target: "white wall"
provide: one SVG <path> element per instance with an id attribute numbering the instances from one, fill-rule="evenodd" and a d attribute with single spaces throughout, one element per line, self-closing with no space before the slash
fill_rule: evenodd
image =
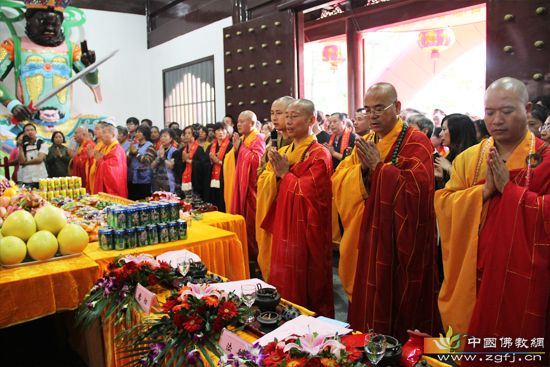
<path id="1" fill-rule="evenodd" d="M 96 104 L 91 91 L 81 81 L 75 84 L 73 99 L 73 110 L 77 113 L 104 115 L 116 117 L 117 124 L 124 125 L 127 117 L 135 115 L 140 118 L 150 117 L 151 109 L 149 94 L 150 77 L 147 47 L 146 19 L 144 16 L 111 12 L 89 10 L 85 9 L 87 21 L 84 26 L 89 49 L 94 50 L 98 59 L 117 49 L 119 53 L 100 67 L 100 80 L 103 99 L 102 104 Z"/>
<path id="2" fill-rule="evenodd" d="M 189 33 L 176 38 L 149 50 L 148 54 L 150 61 L 150 66 L 149 70 L 151 82 L 151 86 L 149 95 L 151 104 L 151 116 L 156 125 L 162 126 L 164 120 L 163 113 L 163 89 L 162 70 L 206 57 L 214 55 L 216 112 L 216 117 L 219 122 L 225 114 L 224 66 L 223 39 L 223 28 L 233 25 L 230 17 L 211 24 Z M 183 121 L 177 121 L 181 124 Z"/>

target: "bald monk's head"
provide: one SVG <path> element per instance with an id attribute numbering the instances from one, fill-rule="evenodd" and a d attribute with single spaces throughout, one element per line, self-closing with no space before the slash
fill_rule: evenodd
<path id="1" fill-rule="evenodd" d="M 272 104 L 270 113 L 272 122 L 276 130 L 281 131 L 286 131 L 286 113 L 288 106 L 296 100 L 295 98 L 288 96 L 284 96 L 275 100 Z"/>
<path id="2" fill-rule="evenodd" d="M 249 134 L 255 127 L 257 122 L 257 117 L 255 113 L 251 111 L 247 110 L 246 110 L 242 112 L 241 112 L 238 118 L 237 127 L 240 134 L 245 136 Z"/>
<path id="3" fill-rule="evenodd" d="M 303 139 L 312 134 L 312 127 L 316 120 L 315 107 L 312 101 L 305 99 L 299 99 L 289 105 L 287 109 L 287 131 L 290 137 L 294 139 L 298 143 Z"/>
<path id="4" fill-rule="evenodd" d="M 529 102 L 527 89 L 524 83 L 516 79 L 508 77 L 504 77 L 493 82 L 487 89 L 485 95 L 485 122 L 490 135 L 491 135 L 497 144 L 513 146 L 517 145 L 525 136 L 528 130 L 527 119 L 527 115 L 531 108 L 531 103 Z"/>
<path id="5" fill-rule="evenodd" d="M 78 144 L 82 144 L 84 141 L 88 139 L 88 132 L 86 128 L 81 126 L 76 129 L 74 135 L 74 139 Z"/>
<path id="6" fill-rule="evenodd" d="M 383 82 L 372 85 L 367 91 L 364 100 L 365 113 L 370 123 L 370 129 L 382 137 L 387 135 L 392 130 L 396 123 L 401 109 L 401 104 L 398 98 L 396 90 L 392 84 Z"/>
<path id="7" fill-rule="evenodd" d="M 117 138 L 118 134 L 116 127 L 110 124 L 104 123 L 101 124 L 102 136 L 102 140 L 104 144 L 109 145 L 113 143 Z"/>

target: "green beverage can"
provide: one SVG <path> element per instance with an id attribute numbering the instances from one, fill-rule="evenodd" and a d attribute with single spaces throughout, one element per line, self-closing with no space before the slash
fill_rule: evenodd
<path id="1" fill-rule="evenodd" d="M 126 218 L 127 210 L 121 207 L 118 207 L 113 210 L 113 221 L 112 226 L 113 228 L 118 230 L 122 230 L 126 229 L 127 220 Z"/>
<path id="2" fill-rule="evenodd" d="M 159 243 L 165 243 L 170 242 L 170 239 L 169 232 L 167 224 L 163 223 L 162 223 L 158 225 L 159 239 Z"/>
<path id="3" fill-rule="evenodd" d="M 126 231 L 122 229 L 118 229 L 114 231 L 114 246 L 115 250 L 122 250 L 126 249 Z"/>
<path id="4" fill-rule="evenodd" d="M 98 236 L 100 247 L 103 250 L 112 250 L 114 249 L 113 236 L 113 231 L 111 228 L 107 227 L 101 227 L 98 232 Z"/>
<path id="5" fill-rule="evenodd" d="M 170 221 L 171 214 L 170 213 L 170 204 L 166 202 L 161 202 L 159 203 L 160 213 L 160 222 L 162 223 L 166 223 Z"/>
<path id="6" fill-rule="evenodd" d="M 148 242 L 149 245 L 155 245 L 159 243 L 159 236 L 158 229 L 156 224 L 152 224 L 147 226 L 147 230 Z"/>
<path id="7" fill-rule="evenodd" d="M 138 208 L 133 207 L 128 210 L 130 222 L 129 224 L 129 228 L 135 228 L 140 226 L 140 214 L 138 210 Z"/>
<path id="8" fill-rule="evenodd" d="M 181 219 L 177 221 L 178 229 L 178 239 L 181 240 L 186 240 L 187 238 L 187 223 L 185 220 L 181 220 Z"/>
<path id="9" fill-rule="evenodd" d="M 169 208 L 170 206 L 170 221 L 175 221 L 179 220 L 179 213 L 181 206 L 179 203 L 175 202 L 171 202 Z"/>
<path id="10" fill-rule="evenodd" d="M 109 227 L 113 228 L 114 216 L 114 211 L 116 207 L 114 206 L 110 206 L 104 209 L 105 215 L 105 219 L 108 227 Z"/>
<path id="11" fill-rule="evenodd" d="M 169 238 L 171 242 L 179 240 L 178 225 L 176 222 L 171 222 L 167 224 L 167 228 L 168 226 Z"/>
<path id="12" fill-rule="evenodd" d="M 127 248 L 136 248 L 138 244 L 136 232 L 137 231 L 133 228 L 126 230 L 126 244 Z"/>
<path id="13" fill-rule="evenodd" d="M 155 224 L 155 225 L 160 223 L 160 206 L 157 204 L 150 204 L 149 206 L 150 214 L 150 218 L 151 224 Z"/>
<path id="14" fill-rule="evenodd" d="M 152 224 L 151 221 L 151 212 L 148 206 L 142 206 L 137 210 L 139 211 L 140 219 L 140 226 L 144 227 L 150 224 Z"/>
<path id="15" fill-rule="evenodd" d="M 147 246 L 148 244 L 148 236 L 146 228 L 144 226 L 140 226 L 136 228 L 137 246 L 140 247 Z"/>

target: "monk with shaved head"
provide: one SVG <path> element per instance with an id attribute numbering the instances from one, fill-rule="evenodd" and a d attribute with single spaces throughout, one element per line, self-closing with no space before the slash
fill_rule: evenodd
<path id="1" fill-rule="evenodd" d="M 316 118 L 314 105 L 310 100 L 300 99 L 290 104 L 287 109 L 286 129 L 293 143 L 278 150 L 274 149 L 268 151 L 269 162 L 258 182 L 258 192 L 262 194 L 258 199 L 258 207 L 264 206 L 269 214 L 258 224 L 272 236 L 269 243 L 263 243 L 266 247 L 262 249 L 263 261 L 262 273 L 268 282 L 276 287 L 284 298 L 313 310 L 320 314 L 331 317 L 334 313 L 332 270 L 331 202 L 330 177 L 332 173 L 332 159 L 327 149 L 317 142 L 312 130 Z M 270 265 L 267 273 L 265 264 Z"/>
<path id="2" fill-rule="evenodd" d="M 233 149 L 225 156 L 223 168 L 224 176 L 226 206 L 231 214 L 238 214 L 244 216 L 246 221 L 247 229 L 248 252 L 251 265 L 256 269 L 258 250 L 255 232 L 256 201 L 258 169 L 266 148 L 264 135 L 259 133 L 256 128 L 257 118 L 255 113 L 247 110 L 240 113 L 238 120 L 237 126 L 239 134 L 234 133 L 232 139 Z"/>
<path id="3" fill-rule="evenodd" d="M 485 95 L 485 122 L 491 136 L 465 151 L 455 158 L 450 180 L 443 189 L 436 192 L 435 205 L 441 238 L 445 279 L 439 297 L 439 306 L 444 327 L 452 326 L 454 331 L 481 338 L 525 338 L 530 348 L 532 338 L 546 338 L 548 329 L 548 300 L 550 292 L 550 229 L 548 219 L 550 215 L 550 152 L 544 142 L 528 130 L 527 115 L 531 108 L 526 87 L 521 81 L 506 76 L 494 82 L 487 89 Z M 548 365 L 539 361 L 535 364 L 517 363 L 522 366 Z M 526 351 L 516 344 L 510 351 Z"/>
<path id="4" fill-rule="evenodd" d="M 93 156 L 88 153 L 94 150 L 95 146 L 94 142 L 89 137 L 87 129 L 81 126 L 76 129 L 73 137 L 78 145 L 78 148 L 74 155 L 70 164 L 70 171 L 71 175 L 81 177 L 82 183 L 82 187 L 87 187 L 89 178 L 89 173 L 88 171 L 93 161 Z"/>
<path id="5" fill-rule="evenodd" d="M 344 233 L 352 234 L 346 240 L 339 269 L 346 290 L 352 290 L 349 314 L 349 320 L 353 328 L 364 331 L 372 329 L 378 333 L 395 336 L 403 343 L 407 337 L 407 329 L 419 329 L 429 333 L 438 330 L 437 300 L 436 241 L 435 215 L 433 205 L 434 186 L 433 147 L 426 135 L 408 126 L 399 116 L 401 105 L 394 87 L 388 83 L 378 83 L 368 89 L 364 99 L 364 112 L 370 123 L 371 133 L 356 141 L 354 152 L 339 167 L 333 178 L 334 195 L 344 228 Z"/>

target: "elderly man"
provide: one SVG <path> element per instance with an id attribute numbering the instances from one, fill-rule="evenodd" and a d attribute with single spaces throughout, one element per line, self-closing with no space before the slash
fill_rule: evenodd
<path id="1" fill-rule="evenodd" d="M 508 77 L 492 82 L 485 94 L 485 122 L 491 137 L 468 149 L 454 159 L 451 178 L 444 189 L 436 192 L 435 205 L 441 236 L 445 279 L 439 297 L 439 305 L 444 327 L 452 326 L 454 331 L 478 337 L 522 337 L 531 342 L 531 338 L 545 338 L 548 330 L 548 303 L 550 280 L 550 239 L 548 221 L 550 213 L 547 203 L 550 198 L 550 153 L 543 141 L 537 138 L 528 129 L 527 114 L 531 108 L 526 87 L 521 81 Z"/>
<path id="2" fill-rule="evenodd" d="M 82 187 L 86 187 L 89 177 L 89 173 L 87 170 L 91 165 L 92 159 L 93 161 L 93 156 L 90 156 L 88 146 L 92 149 L 95 148 L 95 144 L 89 137 L 88 130 L 84 127 L 80 127 L 76 129 L 73 137 L 75 142 L 78 143 L 78 148 L 75 153 L 70 164 L 70 169 L 71 175 L 81 177 L 82 183 Z"/>
<path id="3" fill-rule="evenodd" d="M 108 124 L 102 124 L 102 130 L 101 137 L 104 148 L 101 152 L 95 151 L 96 168 L 95 181 L 95 192 L 102 192 L 126 198 L 128 197 L 127 176 L 127 159 L 124 151 L 117 140 L 117 130 L 115 126 Z"/>
<path id="4" fill-rule="evenodd" d="M 316 118 L 314 105 L 311 101 L 302 99 L 289 105 L 287 111 L 287 131 L 293 140 L 292 144 L 278 150 L 269 150 L 269 163 L 260 179 L 259 190 L 268 192 L 264 203 L 269 209 L 269 214 L 262 223 L 262 227 L 272 235 L 271 265 L 268 281 L 275 286 L 284 298 L 330 317 L 334 314 L 332 276 L 332 251 L 330 217 L 331 205 L 330 177 L 332 173 L 332 162 L 329 152 L 316 141 L 312 128 Z"/>
<path id="5" fill-rule="evenodd" d="M 249 257 L 254 267 L 257 260 L 258 252 L 255 231 L 256 205 L 257 181 L 257 171 L 266 149 L 265 141 L 263 134 L 258 133 L 256 128 L 257 118 L 254 112 L 246 110 L 242 112 L 238 118 L 237 128 L 241 137 L 234 132 L 232 139 L 233 148 L 226 156 L 224 161 L 223 168 L 225 184 L 226 188 L 232 188 L 226 194 L 226 205 L 231 214 L 239 214 L 245 217 L 247 225 L 247 234 L 249 253 Z"/>
<path id="6" fill-rule="evenodd" d="M 398 117 L 401 105 L 394 87 L 387 83 L 378 83 L 369 88 L 364 99 L 365 112 L 371 123 L 371 133 L 365 139 L 357 139 L 355 164 L 351 165 L 340 187 L 349 193 L 351 202 L 344 204 L 352 206 L 358 199 L 354 195 L 360 193 L 365 201 L 365 208 L 359 233 L 360 237 L 357 264 L 349 315 L 349 319 L 353 328 L 365 331 L 371 328 L 380 333 L 394 336 L 401 340 L 406 340 L 407 330 L 416 328 L 430 333 L 435 331 L 437 316 L 436 296 L 437 290 L 435 217 L 433 205 L 434 185 L 434 171 L 432 159 L 433 146 L 425 134 L 409 127 Z"/>

